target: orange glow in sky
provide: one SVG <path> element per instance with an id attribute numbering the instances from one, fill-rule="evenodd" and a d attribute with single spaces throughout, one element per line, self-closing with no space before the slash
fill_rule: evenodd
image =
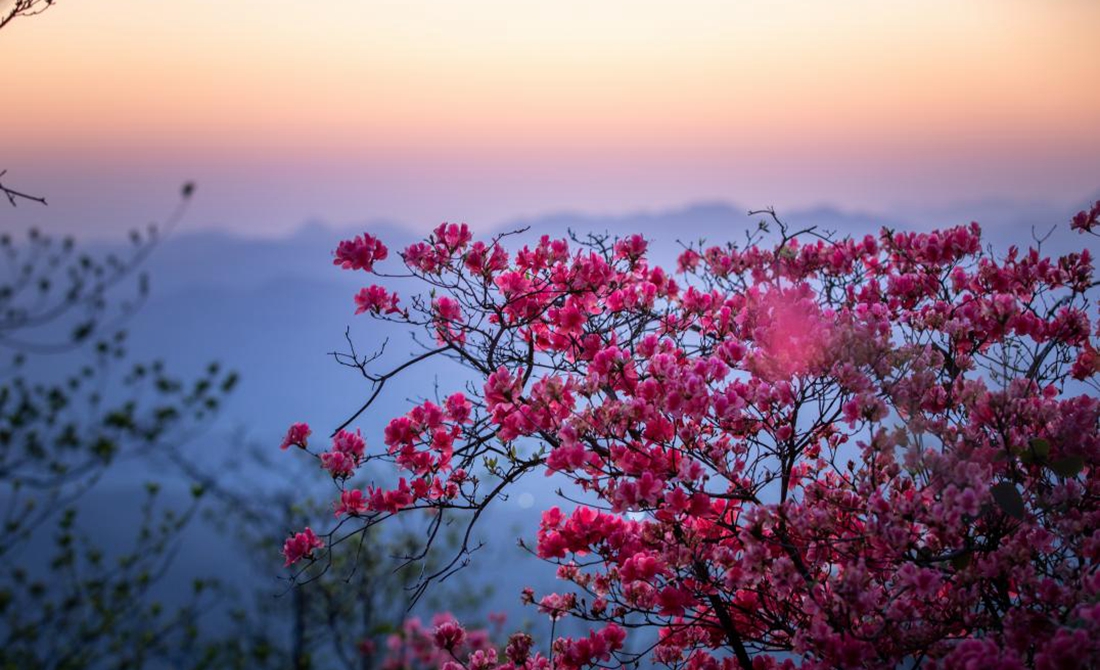
<path id="1" fill-rule="evenodd" d="M 860 207 L 1006 195 L 1080 200 L 1100 184 L 1100 3 L 1084 0 L 851 0 L 691 1 L 343 0 L 322 5 L 281 0 L 193 0 L 177 3 L 142 0 L 65 0 L 42 16 L 18 20 L 0 32 L 2 167 L 58 191 L 61 215 L 97 193 L 132 203 L 156 185 L 198 178 L 208 196 L 204 218 L 250 230 L 288 230 L 312 214 L 343 220 L 385 215 L 426 227 L 443 219 L 489 220 L 565 207 L 606 211 L 680 204 L 700 197 L 795 205 L 824 201 Z"/>

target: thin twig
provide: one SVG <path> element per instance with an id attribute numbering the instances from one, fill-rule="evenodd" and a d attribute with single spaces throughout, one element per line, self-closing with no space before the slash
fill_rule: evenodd
<path id="1" fill-rule="evenodd" d="M 7 197 L 12 207 L 17 206 L 17 199 L 22 199 L 47 205 L 46 198 L 31 195 L 20 191 L 9 188 L 0 183 L 0 192 Z M 8 172 L 5 170 L 0 171 L 0 179 Z"/>

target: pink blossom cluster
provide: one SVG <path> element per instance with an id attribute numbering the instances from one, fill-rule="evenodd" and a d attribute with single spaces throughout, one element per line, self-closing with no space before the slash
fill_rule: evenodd
<path id="1" fill-rule="evenodd" d="M 565 637 L 554 640 L 554 667 L 563 670 L 578 670 L 582 668 L 597 666 L 612 660 L 612 654 L 622 648 L 626 635 L 625 630 L 616 624 L 612 623 L 597 631 L 591 631 L 587 636 L 575 639 Z"/>
<path id="2" fill-rule="evenodd" d="M 320 455 L 321 465 L 335 478 L 345 479 L 353 475 L 356 469 L 363 461 L 365 454 L 365 443 L 359 430 L 354 433 L 344 430 L 340 430 L 334 435 L 330 450 Z"/>
<path id="3" fill-rule="evenodd" d="M 1095 201 L 1088 210 L 1083 210 L 1074 215 L 1071 225 L 1073 229 L 1082 232 L 1092 232 L 1100 223 L 1100 201 Z"/>
<path id="4" fill-rule="evenodd" d="M 398 306 L 399 298 L 395 292 L 391 292 L 379 285 L 373 285 L 362 289 L 354 298 L 357 308 L 355 314 L 360 314 L 367 312 L 377 315 L 388 315 L 402 312 Z"/>
<path id="5" fill-rule="evenodd" d="M 439 274 L 454 267 L 456 261 L 472 239 L 472 234 L 466 224 L 445 223 L 439 225 L 428 240 L 410 245 L 402 254 L 405 264 L 411 268 L 415 268 L 427 274 Z"/>
<path id="6" fill-rule="evenodd" d="M 465 340 L 465 334 L 461 327 L 462 311 L 458 302 L 451 298 L 445 296 L 433 300 L 433 308 L 437 339 L 438 343 L 455 343 L 462 344 Z"/>
<path id="7" fill-rule="evenodd" d="M 385 670 L 548 670 L 552 667 L 549 659 L 532 650 L 532 637 L 523 633 L 512 634 L 500 648 L 492 641 L 493 634 L 503 623 L 503 618 L 499 616 L 493 630 L 482 628 L 467 631 L 450 613 L 441 613 L 434 616 L 427 626 L 419 618 L 413 617 L 405 621 L 400 631 L 389 636 L 381 666 Z"/>
<path id="8" fill-rule="evenodd" d="M 334 254 L 334 264 L 345 269 L 372 271 L 375 263 L 384 260 L 388 257 L 388 249 L 382 242 L 370 234 L 365 233 L 352 239 L 340 242 Z"/>
<path id="9" fill-rule="evenodd" d="M 283 549 L 283 553 L 285 558 L 285 566 L 289 566 L 305 558 L 311 557 L 314 549 L 324 548 L 325 544 L 314 532 L 311 528 L 307 527 L 303 531 L 296 533 L 285 541 Z"/>
<path id="10" fill-rule="evenodd" d="M 311 433 L 309 425 L 305 423 L 294 423 L 288 429 L 280 446 L 280 449 L 285 450 L 292 446 L 297 446 L 303 449 L 307 448 L 308 444 L 308 438 Z"/>

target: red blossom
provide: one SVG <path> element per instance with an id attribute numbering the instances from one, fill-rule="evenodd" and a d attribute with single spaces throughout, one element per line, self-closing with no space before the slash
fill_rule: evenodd
<path id="1" fill-rule="evenodd" d="M 1100 224 L 1100 201 L 1096 201 L 1089 209 L 1080 211 L 1072 218 L 1071 225 L 1072 229 L 1082 232 L 1090 232 Z"/>
<path id="2" fill-rule="evenodd" d="M 365 312 L 388 315 L 401 312 L 397 305 L 399 301 L 397 294 L 389 292 L 384 287 L 373 285 L 362 289 L 354 298 L 357 308 L 355 314 L 361 314 Z"/>
<path id="3" fill-rule="evenodd" d="M 301 532 L 297 533 L 285 541 L 283 548 L 283 553 L 285 557 L 285 566 L 289 566 L 303 559 L 312 557 L 313 550 L 325 547 L 324 542 L 319 538 L 315 534 L 308 526 Z"/>
<path id="4" fill-rule="evenodd" d="M 372 271 L 374 263 L 385 259 L 388 255 L 388 249 L 376 238 L 369 234 L 365 233 L 350 240 L 341 241 L 334 253 L 335 257 L 333 263 L 345 269 Z"/>
<path id="5" fill-rule="evenodd" d="M 307 447 L 307 441 L 311 431 L 309 425 L 305 423 L 294 423 L 289 428 L 279 448 L 286 451 L 291 445 L 304 449 Z"/>

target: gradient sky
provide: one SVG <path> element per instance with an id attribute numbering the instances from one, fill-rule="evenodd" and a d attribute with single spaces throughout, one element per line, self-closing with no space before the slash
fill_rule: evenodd
<path id="1" fill-rule="evenodd" d="M 41 223 L 58 230 L 111 233 L 145 223 L 170 209 L 178 183 L 196 178 L 200 192 L 189 223 L 267 235 L 287 232 L 311 216 L 339 222 L 386 217 L 424 228 L 446 219 L 491 226 L 506 218 L 567 208 L 601 212 L 667 207 L 707 198 L 786 208 L 824 202 L 870 210 L 996 197 L 1079 201 L 1100 187 L 1100 3 L 1090 0 L 726 0 L 722 1 L 564 0 L 339 0 L 321 5 L 285 0 L 64 0 L 42 16 L 15 21 L 1 32 L 0 169 L 9 169 L 6 184 L 49 195 L 51 207 L 4 212 L 0 225 Z"/>

